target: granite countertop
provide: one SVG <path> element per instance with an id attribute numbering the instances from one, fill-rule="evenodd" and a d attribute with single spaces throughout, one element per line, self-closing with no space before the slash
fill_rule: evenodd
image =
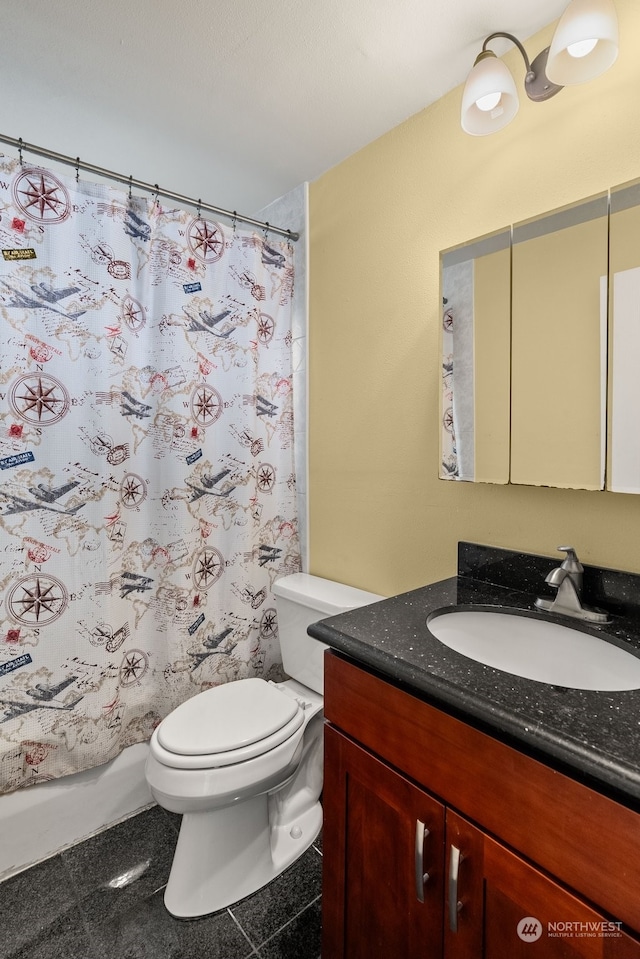
<path id="1" fill-rule="evenodd" d="M 545 573 L 560 563 L 547 558 L 461 543 L 459 549 L 459 575 L 310 625 L 308 633 L 359 664 L 412 693 L 632 807 L 640 809 L 640 690 L 605 692 L 567 688 L 524 679 L 474 661 L 448 648 L 430 633 L 426 621 L 431 612 L 450 606 L 480 607 L 493 606 L 560 621 L 534 609 L 535 596 L 553 594 L 544 584 Z M 614 622 L 600 629 L 572 620 L 571 625 L 640 655 L 640 610 L 634 603 L 640 599 L 640 576 L 585 566 L 585 602 L 610 610 Z"/>

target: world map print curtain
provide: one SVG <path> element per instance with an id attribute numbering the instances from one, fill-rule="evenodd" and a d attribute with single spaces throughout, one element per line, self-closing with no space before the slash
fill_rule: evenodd
<path id="1" fill-rule="evenodd" d="M 300 568 L 294 465 L 291 343 L 292 249 L 272 237 L 163 206 L 154 198 L 134 197 L 109 185 L 80 182 L 45 169 L 0 156 L 0 405 L 3 421 L 0 434 L 0 791 L 6 792 L 106 762 L 126 746 L 149 738 L 156 724 L 179 703 L 208 687 L 252 675 L 281 677 L 273 580 Z"/>

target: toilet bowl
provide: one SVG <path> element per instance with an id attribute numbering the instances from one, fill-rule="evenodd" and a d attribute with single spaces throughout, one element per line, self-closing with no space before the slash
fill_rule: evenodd
<path id="1" fill-rule="evenodd" d="M 162 721 L 152 735 L 145 773 L 152 795 L 160 806 L 183 816 L 164 901 L 168 911 L 177 918 L 194 918 L 222 909 L 252 893 L 276 877 L 311 845 L 321 828 L 323 705 L 323 654 L 326 647 L 307 635 L 305 627 L 321 618 L 382 599 L 377 595 L 301 573 L 281 578 L 274 585 L 284 669 L 292 678 L 276 684 L 259 678 L 242 679 L 209 689 L 182 703 Z"/>

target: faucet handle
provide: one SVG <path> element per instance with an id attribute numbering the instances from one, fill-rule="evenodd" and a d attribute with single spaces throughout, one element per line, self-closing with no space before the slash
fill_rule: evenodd
<path id="1" fill-rule="evenodd" d="M 584 569 L 577 556 L 575 549 L 571 546 L 558 546 L 556 550 L 567 553 L 562 565 L 563 568 L 570 572 L 581 573 L 585 570 Z"/>
<path id="2" fill-rule="evenodd" d="M 558 550 L 566 553 L 566 557 L 561 565 L 561 569 L 565 571 L 565 575 L 569 576 L 575 589 L 579 602 L 582 592 L 584 568 L 578 558 L 574 548 L 570 546 L 559 546 Z"/>

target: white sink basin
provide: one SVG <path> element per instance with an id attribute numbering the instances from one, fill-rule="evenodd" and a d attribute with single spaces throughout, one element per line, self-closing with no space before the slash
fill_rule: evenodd
<path id="1" fill-rule="evenodd" d="M 602 691 L 640 689 L 640 658 L 607 641 L 562 624 L 530 617 L 498 612 L 458 609 L 450 612 L 435 613 L 427 621 L 429 631 L 443 644 L 478 662 L 521 677 L 559 686 Z"/>

